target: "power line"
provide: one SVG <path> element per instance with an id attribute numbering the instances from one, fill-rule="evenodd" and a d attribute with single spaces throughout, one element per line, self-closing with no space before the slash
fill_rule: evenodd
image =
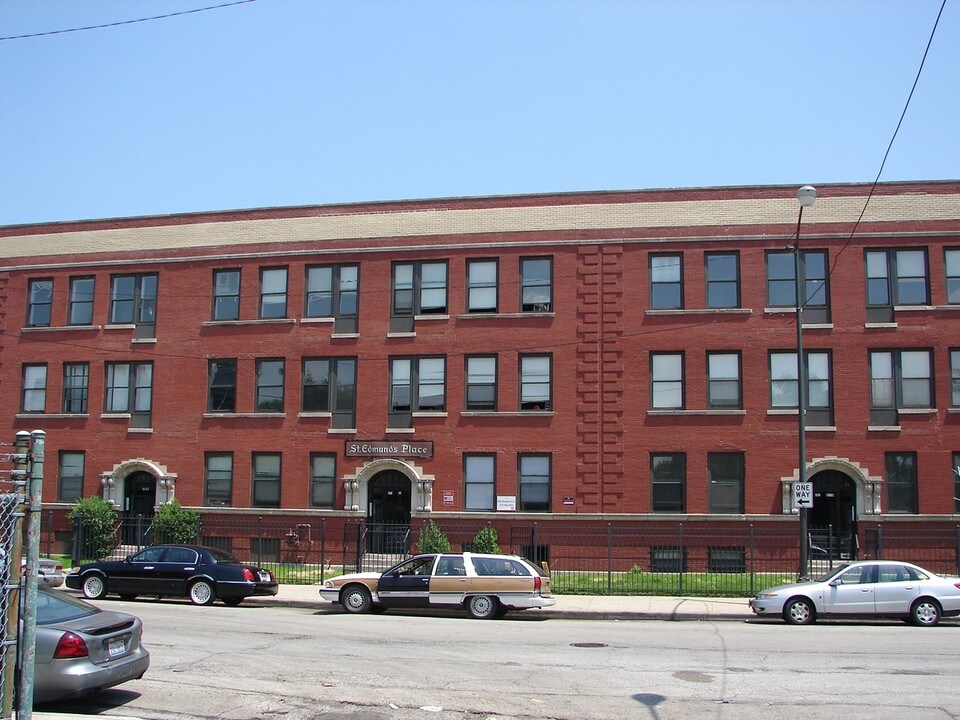
<path id="1" fill-rule="evenodd" d="M 4 41 L 33 38 L 98 29 L 115 27 L 163 19 L 213 10 L 254 2 L 257 0 L 238 0 L 228 3 L 172 13 L 156 16 L 89 26 L 80 27 L 13 36 L 0 37 L 0 41 Z"/>

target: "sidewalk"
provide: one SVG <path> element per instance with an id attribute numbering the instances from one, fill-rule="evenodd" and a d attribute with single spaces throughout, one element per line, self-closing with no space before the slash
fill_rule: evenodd
<path id="1" fill-rule="evenodd" d="M 727 620 L 740 621 L 754 616 L 747 603 L 747 598 L 708 598 L 637 596 L 599 596 L 555 595 L 556 604 L 550 607 L 525 611 L 531 615 L 569 619 L 622 620 Z M 292 585 L 282 584 L 276 597 L 253 597 L 245 600 L 243 604 L 280 605 L 312 608 L 325 613 L 344 613 L 340 606 L 322 599 L 319 595 L 319 585 Z"/>

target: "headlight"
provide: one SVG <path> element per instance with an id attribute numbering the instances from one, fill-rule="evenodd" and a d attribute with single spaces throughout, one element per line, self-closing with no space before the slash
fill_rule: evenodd
<path id="1" fill-rule="evenodd" d="M 778 593 L 760 593 L 757 595 L 757 599 L 770 599 L 774 598 L 778 596 Z"/>

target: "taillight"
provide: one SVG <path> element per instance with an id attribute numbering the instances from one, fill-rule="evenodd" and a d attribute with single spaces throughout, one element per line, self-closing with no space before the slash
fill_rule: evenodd
<path id="1" fill-rule="evenodd" d="M 542 581 L 541 576 L 537 575 L 534 580 L 534 590 L 535 594 L 540 594 L 542 586 Z"/>
<path id="2" fill-rule="evenodd" d="M 54 659 L 65 659 L 87 657 L 89 653 L 85 641 L 79 636 L 71 632 L 66 632 L 61 636 L 59 640 L 53 656 Z"/>
<path id="3" fill-rule="evenodd" d="M 244 567 L 243 570 L 243 576 L 245 581 L 250 582 L 255 582 L 256 580 L 255 576 L 253 572 L 250 568 Z"/>
<path id="4" fill-rule="evenodd" d="M 956 582 L 958 583 L 954 583 L 955 587 L 958 587 L 956 588 L 960 589 L 960 582 Z"/>

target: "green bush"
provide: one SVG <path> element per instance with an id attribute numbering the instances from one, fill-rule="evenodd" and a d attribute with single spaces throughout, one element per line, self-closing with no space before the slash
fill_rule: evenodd
<path id="1" fill-rule="evenodd" d="M 154 533 L 154 542 L 160 544 L 186 544 L 195 541 L 200 534 L 201 518 L 199 511 L 183 508 L 177 500 L 173 500 L 159 509 L 153 518 L 152 525 Z"/>
<path id="2" fill-rule="evenodd" d="M 117 545 L 116 529 L 118 521 L 117 511 L 111 503 L 101 497 L 94 496 L 79 499 L 69 513 L 68 517 L 71 522 L 80 519 L 81 529 L 83 540 L 81 553 L 84 559 L 102 559 L 109 555 Z"/>
<path id="3" fill-rule="evenodd" d="M 472 545 L 473 551 L 479 553 L 500 554 L 500 549 L 498 543 L 498 535 L 496 529 L 490 526 L 486 526 L 478 532 L 478 534 L 474 537 Z"/>
<path id="4" fill-rule="evenodd" d="M 449 553 L 451 550 L 451 545 L 448 538 L 439 526 L 431 520 L 421 527 L 418 545 L 419 553 Z"/>

